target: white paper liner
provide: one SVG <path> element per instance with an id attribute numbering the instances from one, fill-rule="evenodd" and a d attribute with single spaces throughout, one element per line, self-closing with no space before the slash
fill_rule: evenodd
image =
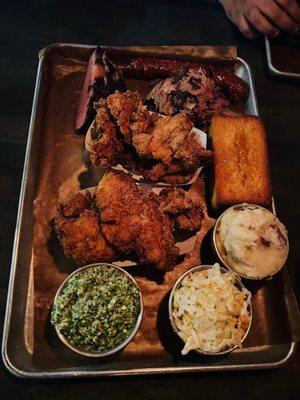
<path id="1" fill-rule="evenodd" d="M 200 145 L 206 149 L 207 145 L 207 134 L 199 129 L 193 127 L 190 132 L 190 136 L 193 133 L 195 138 Z M 163 182 L 157 182 L 152 184 L 160 186 L 184 186 L 193 184 L 197 179 L 203 167 L 199 167 L 195 172 L 191 179 L 185 183 L 175 184 L 171 184 Z M 141 175 L 134 174 L 131 170 L 125 168 L 120 164 L 112 167 L 113 169 L 123 171 L 130 174 L 133 179 L 139 182 L 150 182 L 152 181 L 148 181 Z M 85 147 L 90 153 L 91 151 L 90 143 L 92 135 L 92 131 L 95 131 L 95 119 L 91 125 L 87 132 L 85 139 Z"/>

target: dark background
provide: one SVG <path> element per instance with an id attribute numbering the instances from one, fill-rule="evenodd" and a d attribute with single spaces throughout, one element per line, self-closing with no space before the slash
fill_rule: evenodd
<path id="1" fill-rule="evenodd" d="M 40 49 L 54 42 L 115 45 L 142 45 L 185 44 L 222 45 L 237 44 L 238 54 L 249 63 L 253 71 L 260 113 L 268 128 L 273 184 L 279 216 L 286 224 L 289 231 L 291 248 L 288 266 L 297 297 L 300 302 L 300 273 L 298 264 L 300 260 L 300 204 L 299 200 L 300 164 L 300 86 L 294 81 L 279 81 L 270 77 L 266 68 L 264 44 L 262 38 L 252 42 L 243 38 L 227 19 L 220 5 L 215 1 L 88 1 L 0 1 L 0 205 L 0 283 L 1 293 L 0 298 L 1 326 L 2 330 L 13 239 L 25 148 L 38 61 L 37 54 Z M 254 398 L 259 399 L 300 399 L 300 350 L 287 365 L 279 370 L 240 373 L 204 374 L 175 376 L 123 378 L 69 381 L 35 382 L 18 380 L 10 375 L 1 364 L 0 370 L 0 391 L 2 399 L 99 399 L 216 399 Z"/>

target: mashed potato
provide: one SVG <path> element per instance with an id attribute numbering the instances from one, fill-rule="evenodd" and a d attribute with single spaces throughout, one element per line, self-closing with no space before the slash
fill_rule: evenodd
<path id="1" fill-rule="evenodd" d="M 221 257 L 228 266 L 243 276 L 254 278 L 263 278 L 273 274 L 283 265 L 286 259 L 288 251 L 288 240 L 286 230 L 284 226 L 272 213 L 265 209 L 257 206 L 244 205 L 233 207 L 224 213 L 220 219 L 216 231 L 216 240 L 217 248 Z"/>

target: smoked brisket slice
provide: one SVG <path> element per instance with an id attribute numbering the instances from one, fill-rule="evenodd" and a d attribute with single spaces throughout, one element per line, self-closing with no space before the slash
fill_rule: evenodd
<path id="1" fill-rule="evenodd" d="M 94 108 L 94 102 L 96 102 L 102 98 L 106 98 L 117 90 L 122 92 L 126 90 L 126 88 L 122 73 L 117 68 L 108 57 L 105 51 L 98 46 L 91 56 L 89 60 L 85 79 L 78 106 L 76 120 L 76 134 L 85 134 L 96 115 L 96 111 Z"/>

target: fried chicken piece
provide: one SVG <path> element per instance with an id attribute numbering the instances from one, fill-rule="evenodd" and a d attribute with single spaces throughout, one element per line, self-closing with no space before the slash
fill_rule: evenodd
<path id="1" fill-rule="evenodd" d="M 124 172 L 116 171 L 111 171 L 106 173 L 100 182 L 96 191 L 95 198 L 96 204 L 100 212 L 102 231 L 109 243 L 113 244 L 118 250 L 127 254 L 135 254 L 139 262 L 154 264 L 160 269 L 165 270 L 172 269 L 179 254 L 179 249 L 175 246 L 169 218 L 162 211 L 159 205 L 158 196 L 151 192 L 136 185 L 132 178 Z"/>
<path id="2" fill-rule="evenodd" d="M 69 200 L 64 203 L 60 203 L 58 206 L 58 211 L 59 215 L 60 215 L 67 218 L 75 217 L 79 217 L 82 212 L 86 209 L 90 209 L 92 206 L 93 199 L 89 191 L 85 191 L 87 192 L 84 194 L 79 192 L 72 196 Z"/>
<path id="3" fill-rule="evenodd" d="M 95 129 L 92 133 L 89 142 L 89 148 L 91 161 L 96 166 L 101 166 L 105 168 L 118 163 L 123 160 L 125 152 L 124 144 L 122 142 L 118 137 L 117 128 L 114 122 L 113 122 L 107 106 L 106 100 L 102 99 L 95 106 L 97 113 L 95 119 Z"/>
<path id="4" fill-rule="evenodd" d="M 166 117 L 162 118 L 155 124 L 154 129 L 150 132 L 151 139 L 146 150 L 140 149 L 137 142 L 140 137 L 137 133 L 133 139 L 133 144 L 136 148 L 139 154 L 146 157 L 151 158 L 165 162 L 170 162 L 172 158 L 189 134 L 193 126 L 192 122 L 182 114 L 172 117 Z"/>
<path id="5" fill-rule="evenodd" d="M 193 175 L 194 174 L 186 174 L 182 173 L 184 174 L 176 174 L 164 175 L 159 179 L 162 181 L 168 184 L 173 185 L 177 185 L 184 184 L 188 182 L 192 179 Z M 157 179 L 159 178 L 155 177 L 156 180 L 159 180 Z"/>
<path id="6" fill-rule="evenodd" d="M 207 150 L 196 140 L 194 132 L 192 133 L 178 146 L 177 150 L 174 155 L 174 160 L 178 162 L 184 166 L 186 170 L 194 170 L 198 167 L 203 165 L 212 160 L 213 153 L 209 150 Z"/>
<path id="7" fill-rule="evenodd" d="M 161 209 L 166 213 L 173 215 L 177 215 L 192 209 L 195 205 L 193 201 L 186 191 L 180 188 L 164 188 L 159 195 L 162 201 L 161 204 Z"/>
<path id="8" fill-rule="evenodd" d="M 55 220 L 55 228 L 59 239 L 62 245 L 64 251 L 67 256 L 72 258 L 78 265 L 83 265 L 98 262 L 111 262 L 117 258 L 118 253 L 107 241 L 103 235 L 99 223 L 99 218 L 98 214 L 93 208 L 93 203 L 91 195 L 87 191 L 87 194 L 77 193 L 69 200 L 63 204 L 59 204 L 57 208 L 57 214 Z"/>
<path id="9" fill-rule="evenodd" d="M 91 137 L 87 139 L 87 147 L 90 152 L 90 157 L 93 164 L 97 166 L 99 165 L 105 168 L 121 163 L 124 166 L 128 166 L 133 169 L 138 170 L 137 161 L 137 156 L 135 148 L 131 146 L 133 136 L 137 132 L 145 132 L 152 127 L 157 118 L 156 116 L 151 117 L 150 113 L 142 103 L 142 99 L 138 92 L 134 92 L 128 91 L 122 94 L 117 91 L 106 99 L 101 99 L 95 106 L 97 111 L 94 128 Z"/>
<path id="10" fill-rule="evenodd" d="M 155 121 L 152 118 L 150 113 L 144 105 L 142 98 L 138 92 L 128 91 L 124 93 L 117 91 L 107 98 L 107 105 L 111 114 L 117 123 L 126 143 L 128 144 L 132 144 L 132 137 L 137 133 L 141 134 L 146 133 L 152 128 Z"/>
<path id="11" fill-rule="evenodd" d="M 189 231 L 200 230 L 204 216 L 204 213 L 201 205 L 194 202 L 190 195 L 187 192 L 180 188 L 165 188 L 160 192 L 159 196 L 161 199 L 161 208 L 163 212 L 169 215 L 171 219 L 174 219 L 175 223 L 175 227 L 185 231 Z"/>
<path id="12" fill-rule="evenodd" d="M 203 165 L 211 160 L 213 155 L 212 151 L 206 149 L 199 145 L 199 143 L 190 135 L 175 154 L 172 160 L 169 163 L 159 162 L 149 169 L 144 171 L 144 175 L 146 179 L 155 182 L 162 180 L 167 183 L 174 184 L 187 183 L 192 177 L 198 167 Z"/>
<path id="13" fill-rule="evenodd" d="M 174 176 L 175 173 L 178 178 L 178 174 L 182 171 L 181 170 L 180 166 L 174 163 L 165 164 L 161 162 L 159 162 L 149 169 L 145 170 L 144 173 L 144 177 L 149 180 L 155 182 L 159 180 L 168 176 Z M 186 183 L 185 178 L 183 184 L 185 181 Z"/>
<path id="14" fill-rule="evenodd" d="M 127 91 L 125 94 L 117 91 L 107 98 L 107 106 L 112 116 L 116 121 L 126 143 L 132 144 L 140 156 L 148 158 L 152 158 L 166 162 L 170 160 L 174 154 L 185 140 L 193 126 L 192 122 L 182 114 L 172 117 L 162 117 L 155 113 L 150 113 L 148 109 L 144 106 L 142 98 L 138 92 Z"/>
<path id="15" fill-rule="evenodd" d="M 190 134 L 193 124 L 184 114 L 179 114 L 173 117 L 165 117 L 161 119 L 156 123 L 154 128 L 148 135 L 142 134 L 137 134 L 133 136 L 133 144 L 140 155 L 149 158 L 153 158 L 159 162 L 144 173 L 146 179 L 156 182 L 168 175 L 195 172 L 197 168 L 211 160 L 212 156 L 212 152 L 202 147 L 200 143 L 195 139 L 195 134 Z"/>
<path id="16" fill-rule="evenodd" d="M 133 161 L 139 156 L 139 165 L 145 178 L 155 182 L 161 179 L 171 179 L 176 183 L 187 182 L 182 176 L 195 172 L 197 168 L 211 159 L 212 153 L 201 146 L 196 139 L 190 132 L 194 124 L 183 114 L 172 116 L 162 117 L 155 113 L 150 113 L 143 104 L 142 99 L 138 92 L 127 91 L 125 94 L 117 91 L 106 99 L 99 102 L 96 120 L 96 133 L 92 138 L 90 148 L 93 165 L 111 166 L 120 163 L 124 165 L 125 154 L 132 156 L 127 165 L 133 165 Z M 142 167 L 144 161 L 151 161 L 153 166 L 149 168 Z M 180 182 L 176 181 L 177 176 Z"/>

